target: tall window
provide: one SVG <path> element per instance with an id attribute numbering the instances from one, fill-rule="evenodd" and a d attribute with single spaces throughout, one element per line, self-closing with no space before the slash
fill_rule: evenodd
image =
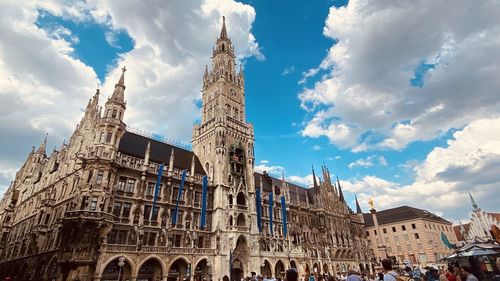
<path id="1" fill-rule="evenodd" d="M 126 188 L 126 192 L 134 192 L 135 182 L 137 180 L 133 179 L 128 179 L 127 182 Z"/>
<path id="2" fill-rule="evenodd" d="M 151 207 L 153 207 L 149 205 L 145 205 L 144 210 L 144 220 L 145 220 L 149 221 L 150 217 Z"/>
<path id="3" fill-rule="evenodd" d="M 118 201 L 116 202 L 114 202 L 113 211 L 113 215 L 117 216 L 118 217 L 119 217 L 121 213 L 122 203 L 123 202 Z"/>
<path id="4" fill-rule="evenodd" d="M 107 132 L 106 137 L 106 143 L 111 143 L 112 135 L 112 133 L 111 132 Z"/>
<path id="5" fill-rule="evenodd" d="M 94 197 L 94 199 L 93 197 L 90 205 L 90 210 L 92 211 L 96 211 L 97 207 L 97 198 Z"/>
<path id="6" fill-rule="evenodd" d="M 123 206 L 123 210 L 122 217 L 128 218 L 130 215 L 131 205 L 132 204 L 128 202 L 124 202 Z"/>
<path id="7" fill-rule="evenodd" d="M 99 170 L 97 175 L 96 182 L 97 184 L 101 184 L 103 179 L 104 172 L 103 170 Z"/>
<path id="8" fill-rule="evenodd" d="M 127 182 L 127 178 L 123 177 L 120 177 L 119 180 L 118 185 L 118 189 L 123 191 L 125 190 L 126 182 Z"/>
<path id="9" fill-rule="evenodd" d="M 117 114 L 117 110 L 115 109 L 113 109 L 112 114 L 111 118 L 112 116 L 112 118 L 116 118 Z"/>
<path id="10" fill-rule="evenodd" d="M 154 194 L 155 183 L 153 182 L 148 182 L 147 186 L 146 195 L 153 196 Z"/>

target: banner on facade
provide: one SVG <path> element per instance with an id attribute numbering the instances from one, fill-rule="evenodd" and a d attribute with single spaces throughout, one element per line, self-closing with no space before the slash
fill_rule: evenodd
<path id="1" fill-rule="evenodd" d="M 174 214 L 172 214 L 172 224 L 174 227 L 177 223 L 177 219 L 179 206 L 179 201 L 181 200 L 184 186 L 185 181 L 186 177 L 186 170 L 183 170 L 182 174 L 181 181 L 177 197 L 176 206 L 174 212 Z"/>
<path id="2" fill-rule="evenodd" d="M 257 222 L 259 233 L 263 232 L 262 231 L 262 216 L 261 211 L 262 213 L 261 200 L 261 196 L 260 189 L 256 189 L 256 208 L 257 218 Z"/>
<path id="3" fill-rule="evenodd" d="M 203 229 L 204 229 L 206 225 L 206 221 L 207 203 L 207 191 L 208 179 L 206 175 L 204 175 L 202 181 L 202 204 L 200 224 L 200 228 Z"/>
<path id="4" fill-rule="evenodd" d="M 283 196 L 281 196 L 282 215 L 283 229 L 283 235 L 286 239 L 287 233 L 287 219 L 286 206 L 285 197 Z"/>
<path id="5" fill-rule="evenodd" d="M 269 214 L 270 224 L 269 222 L 270 232 L 271 236 L 273 236 L 273 193 L 271 193 L 273 192 L 269 193 Z"/>
<path id="6" fill-rule="evenodd" d="M 164 168 L 164 164 L 163 163 L 159 166 L 158 170 L 157 181 L 155 186 L 153 203 L 152 206 L 150 217 L 150 221 L 152 220 L 153 216 L 153 214 L 155 211 L 157 199 L 159 195 L 159 190 L 161 182 L 161 178 L 163 173 Z"/>

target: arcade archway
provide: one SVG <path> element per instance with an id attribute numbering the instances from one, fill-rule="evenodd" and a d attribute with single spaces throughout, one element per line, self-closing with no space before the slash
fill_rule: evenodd
<path id="1" fill-rule="evenodd" d="M 185 280 L 183 279 L 187 276 L 188 266 L 187 262 L 183 259 L 178 258 L 172 265 L 171 265 L 168 272 L 168 276 L 167 280 L 170 281 Z"/>
<path id="2" fill-rule="evenodd" d="M 261 268 L 261 273 L 265 280 L 266 279 L 270 279 L 272 278 L 272 274 L 271 265 L 268 260 L 264 260 L 263 266 Z"/>
<path id="3" fill-rule="evenodd" d="M 208 260 L 206 259 L 201 259 L 203 260 L 199 261 L 195 267 L 194 273 L 194 277 L 195 281 L 202 281 L 204 277 L 206 280 L 210 280 L 209 275 L 209 271 Z"/>
<path id="4" fill-rule="evenodd" d="M 160 262 L 155 258 L 151 258 L 149 259 L 143 263 L 139 269 L 137 276 L 138 281 L 139 280 L 144 280 L 150 281 L 161 280 L 162 276 L 162 268 Z"/>
<path id="5" fill-rule="evenodd" d="M 238 281 L 239 281 L 244 277 L 244 273 L 243 266 L 240 260 L 238 259 L 234 259 L 232 263 L 231 274 L 231 280 Z"/>
<path id="6" fill-rule="evenodd" d="M 283 280 L 285 276 L 285 267 L 282 261 L 280 260 L 279 259 L 276 263 L 275 268 L 275 278 L 281 278 Z"/>
<path id="7" fill-rule="evenodd" d="M 130 280 L 132 274 L 130 265 L 126 259 L 122 258 L 123 265 L 124 266 L 120 266 L 122 263 L 120 262 L 120 258 L 116 258 L 107 265 L 104 270 L 102 274 L 101 281 L 113 281 L 120 280 L 118 281 Z M 50 277 L 50 271 L 49 273 L 49 279 Z"/>

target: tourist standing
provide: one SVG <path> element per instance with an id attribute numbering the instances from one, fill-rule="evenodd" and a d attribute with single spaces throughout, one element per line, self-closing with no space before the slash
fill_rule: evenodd
<path id="1" fill-rule="evenodd" d="M 397 281 L 398 274 L 393 270 L 392 263 L 389 259 L 385 259 L 383 260 L 382 261 L 382 265 L 384 272 L 383 280 L 386 281 Z"/>
<path id="2" fill-rule="evenodd" d="M 461 266 L 461 275 L 465 278 L 462 280 L 467 281 L 478 281 L 477 277 L 475 277 L 472 273 L 472 269 L 468 266 Z"/>

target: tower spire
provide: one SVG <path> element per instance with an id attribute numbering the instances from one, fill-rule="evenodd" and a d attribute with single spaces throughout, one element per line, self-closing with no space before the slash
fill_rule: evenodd
<path id="1" fill-rule="evenodd" d="M 312 164 L 312 168 L 313 182 L 313 186 L 315 189 L 318 185 L 317 184 L 317 182 L 315 174 L 314 166 Z"/>
<path id="2" fill-rule="evenodd" d="M 341 201 L 344 201 L 344 198 L 342 190 L 340 184 L 338 177 L 337 175 L 336 180 L 337 178 L 337 183 L 339 195 Z"/>
<path id="3" fill-rule="evenodd" d="M 124 75 L 127 70 L 125 66 L 122 68 L 122 72 L 118 82 L 115 85 L 115 89 L 110 99 L 119 102 L 124 103 L 124 91 L 126 87 L 124 81 Z"/>
<path id="4" fill-rule="evenodd" d="M 362 213 L 362 211 L 357 198 L 357 195 L 355 195 L 356 211 L 356 213 Z"/>
<path id="5" fill-rule="evenodd" d="M 474 212 L 475 211 L 479 210 L 479 208 L 470 191 L 469 192 L 468 191 L 469 195 Z"/>
<path id="6" fill-rule="evenodd" d="M 220 34 L 220 39 L 227 39 L 228 37 L 227 38 L 227 33 L 225 21 L 225 16 L 222 16 L 223 22 Z"/>
<path id="7" fill-rule="evenodd" d="M 46 155 L 46 149 L 48 133 L 46 133 L 44 140 L 40 146 L 37 151 L 37 155 L 38 154 Z"/>

